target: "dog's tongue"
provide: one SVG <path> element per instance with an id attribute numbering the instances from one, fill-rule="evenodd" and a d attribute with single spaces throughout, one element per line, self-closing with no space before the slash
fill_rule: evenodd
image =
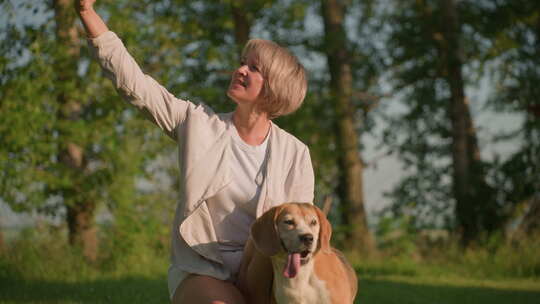
<path id="1" fill-rule="evenodd" d="M 300 267 L 300 253 L 289 253 L 288 256 L 287 263 L 283 271 L 284 276 L 288 278 L 293 278 L 297 275 L 299 267 Z"/>

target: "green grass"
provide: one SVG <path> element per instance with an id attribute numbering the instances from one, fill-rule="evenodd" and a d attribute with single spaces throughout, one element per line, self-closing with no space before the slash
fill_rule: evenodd
<path id="1" fill-rule="evenodd" d="M 449 278 L 412 277 L 394 276 L 384 276 L 386 277 L 365 278 L 360 280 L 360 291 L 356 303 L 401 304 L 486 304 L 500 304 L 504 303 L 513 304 L 538 304 L 540 300 L 540 282 L 528 280 L 506 280 L 498 281 Z"/>
<path id="2" fill-rule="evenodd" d="M 532 280 L 499 280 L 495 281 L 452 278 L 436 278 L 400 276 L 360 277 L 359 294 L 356 303 L 401 304 L 449 304 L 453 303 L 462 304 L 488 304 L 507 303 L 538 304 L 540 299 L 540 282 Z M 165 273 L 157 277 L 131 276 L 106 278 L 107 276 L 90 280 L 69 281 L 63 280 L 24 280 L 4 278 L 0 279 L 0 303 L 168 303 Z"/>
<path id="3" fill-rule="evenodd" d="M 54 236 L 46 237 L 40 234 L 39 239 L 29 236 L 11 244 L 6 251 L 0 254 L 0 303 L 168 303 L 166 276 L 168 261 L 168 248 L 156 249 L 139 240 L 132 247 L 121 245 L 132 250 L 120 250 L 111 243 L 103 247 L 104 254 L 98 262 L 90 264 L 84 261 L 77 252 L 65 245 L 65 240 Z M 397 304 L 469 304 L 540 303 L 540 278 L 538 274 L 537 251 L 524 251 L 520 257 L 518 251 L 503 250 L 491 256 L 483 250 L 461 254 L 448 252 L 431 259 L 421 259 L 403 256 L 397 257 L 382 257 L 367 261 L 352 258 L 360 279 L 359 292 L 356 303 Z M 524 271 L 511 271 L 512 266 L 522 267 Z M 508 254 L 507 262 L 502 258 Z M 118 253 L 115 257 L 111 252 Z"/>
<path id="4" fill-rule="evenodd" d="M 4 278 L 0 279 L 0 303 L 118 303 L 168 303 L 168 294 L 165 277 L 141 277 L 131 276 L 111 278 L 104 277 L 91 280 L 70 281 L 58 280 L 24 280 Z"/>

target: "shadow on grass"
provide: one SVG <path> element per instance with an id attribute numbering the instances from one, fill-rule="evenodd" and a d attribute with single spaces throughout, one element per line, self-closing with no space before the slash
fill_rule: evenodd
<path id="1" fill-rule="evenodd" d="M 0 303 L 169 303 L 166 280 L 136 277 L 129 277 L 117 279 L 102 279 L 86 282 L 39 281 L 18 280 L 20 279 L 11 280 L 4 277 L 0 279 Z"/>
<path id="2" fill-rule="evenodd" d="M 102 279 L 86 282 L 31 281 L 16 279 L 12 280 L 4 277 L 0 279 L 0 303 L 169 303 L 165 279 L 156 279 L 137 277 L 129 277 L 117 279 Z M 474 287 L 433 285 L 396 282 L 389 280 L 382 278 L 361 280 L 359 293 L 356 303 L 397 304 L 489 304 L 507 303 L 534 304 L 539 303 L 540 291 L 531 291 L 500 289 L 483 287 Z"/>
<path id="3" fill-rule="evenodd" d="M 459 286 L 437 285 L 418 284 L 399 282 L 394 282 L 383 278 L 377 279 L 367 279 L 361 280 L 360 284 L 359 293 L 355 302 L 357 304 L 371 303 L 384 304 L 489 304 L 499 304 L 507 303 L 512 304 L 516 303 L 523 304 L 536 304 L 540 303 L 540 291 L 513 290 L 484 287 L 473 287 Z"/>

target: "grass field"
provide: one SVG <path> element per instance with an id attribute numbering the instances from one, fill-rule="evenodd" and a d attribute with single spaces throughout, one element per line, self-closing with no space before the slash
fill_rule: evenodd
<path id="1" fill-rule="evenodd" d="M 361 290 L 357 303 L 402 304 L 481 304 L 485 303 L 495 304 L 502 303 L 515 304 L 520 303 L 527 304 L 540 303 L 540 282 L 522 280 L 518 281 L 510 280 L 495 281 L 483 280 L 464 280 L 456 278 L 452 279 L 421 277 L 415 278 L 395 276 L 367 278 L 362 281 L 360 286 Z"/>
<path id="2" fill-rule="evenodd" d="M 383 276 L 362 278 L 360 284 L 360 291 L 356 303 L 401 304 L 484 304 L 510 303 L 535 304 L 540 303 L 540 282 L 532 280 L 499 280 L 495 281 L 485 280 L 432 278 L 426 277 Z M 157 277 L 129 276 L 114 278 L 105 277 L 86 281 L 48 280 L 21 280 L 6 278 L 0 279 L 0 303 L 7 303 L 168 303 L 165 275 Z"/>
<path id="3" fill-rule="evenodd" d="M 166 278 L 168 249 L 143 247 L 128 251 L 118 256 L 106 257 L 96 263 L 88 264 L 63 241 L 42 237 L 40 242 L 30 239 L 15 243 L 7 250 L 0 254 L 0 303 L 168 303 L 168 296 Z M 490 255 L 480 251 L 468 254 L 446 254 L 442 260 L 428 260 L 403 257 L 397 258 L 382 258 L 367 262 L 358 260 L 354 263 L 360 278 L 359 291 L 356 303 L 397 304 L 540 304 L 539 250 L 536 243 L 530 243 L 520 252 L 514 245 L 512 251 L 500 250 Z M 114 253 L 119 250 L 107 250 Z"/>

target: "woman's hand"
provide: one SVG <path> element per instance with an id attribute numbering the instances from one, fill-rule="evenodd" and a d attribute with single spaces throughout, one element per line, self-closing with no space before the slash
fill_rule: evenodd
<path id="1" fill-rule="evenodd" d="M 96 0 L 74 0 L 75 9 L 79 14 L 91 11 L 93 11 L 93 6 Z"/>
<path id="2" fill-rule="evenodd" d="M 94 38 L 109 30 L 106 25 L 99 15 L 95 12 L 93 6 L 96 0 L 74 0 L 75 9 L 80 17 L 81 21 L 86 29 L 87 34 L 89 38 Z"/>

